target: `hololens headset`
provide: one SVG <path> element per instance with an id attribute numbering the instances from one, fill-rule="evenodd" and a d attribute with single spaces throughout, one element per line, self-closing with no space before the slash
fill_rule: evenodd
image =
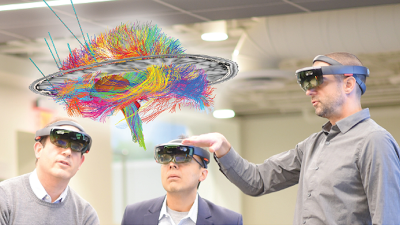
<path id="1" fill-rule="evenodd" d="M 88 153 L 91 147 L 92 141 L 91 137 L 86 133 L 84 132 L 83 127 L 76 123 L 72 121 L 59 121 L 52 124 L 48 127 L 46 127 L 37 131 L 36 130 L 35 141 L 40 141 L 45 136 L 50 136 L 50 141 L 55 145 L 64 148 L 69 148 L 73 151 L 84 153 Z M 79 132 L 74 131 L 65 128 L 64 125 L 67 125 L 75 127 L 81 131 Z"/>
<path id="2" fill-rule="evenodd" d="M 355 79 L 361 90 L 361 94 L 364 94 L 366 90 L 366 86 L 364 82 L 361 81 L 357 75 L 363 75 L 369 77 L 369 71 L 367 67 L 359 66 L 347 66 L 343 65 L 335 60 L 323 55 L 319 55 L 314 58 L 313 63 L 316 61 L 320 61 L 325 62 L 332 66 L 312 67 L 307 67 L 296 71 L 297 81 L 303 90 L 306 91 L 315 88 L 323 83 L 323 75 L 338 75 L 353 76 Z"/>
<path id="3" fill-rule="evenodd" d="M 205 149 L 193 146 L 182 145 L 181 143 L 182 139 L 176 139 L 164 144 L 158 145 L 155 148 L 154 157 L 157 163 L 163 164 L 167 164 L 172 161 L 176 163 L 182 163 L 189 162 L 193 159 L 202 167 L 207 168 L 207 164 L 209 163 L 210 159 L 210 153 Z M 202 161 L 202 164 L 195 159 L 192 155 L 196 155 L 200 157 Z"/>

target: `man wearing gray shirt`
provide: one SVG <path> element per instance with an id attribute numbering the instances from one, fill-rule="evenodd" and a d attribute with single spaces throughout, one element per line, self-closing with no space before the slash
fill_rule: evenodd
<path id="1" fill-rule="evenodd" d="M 68 186 L 69 181 L 77 173 L 85 158 L 84 153 L 88 153 L 90 149 L 92 141 L 90 136 L 84 132 L 83 128 L 77 123 L 67 118 L 55 120 L 44 128 L 37 131 L 35 138 L 34 150 L 36 158 L 36 169 L 31 173 L 23 175 L 0 182 L 0 225 L 25 224 L 45 224 L 70 225 L 74 224 L 78 225 L 99 225 L 99 220 L 98 215 L 92 206 Z"/>
<path id="2" fill-rule="evenodd" d="M 313 67 L 304 68 L 296 71 L 298 82 L 310 98 L 316 114 L 329 120 L 322 128 L 322 131 L 313 134 L 302 142 L 298 143 L 294 149 L 273 156 L 258 165 L 250 163 L 238 155 L 224 136 L 218 133 L 206 134 L 184 140 L 183 143 L 202 147 L 209 147 L 221 169 L 228 179 L 248 195 L 257 196 L 277 191 L 298 184 L 299 186 L 293 224 L 400 224 L 400 154 L 399 147 L 392 135 L 372 120 L 368 109 L 361 109 L 360 97 L 366 91 L 365 80 L 370 73 L 353 54 L 339 52 L 315 57 L 313 63 Z"/>

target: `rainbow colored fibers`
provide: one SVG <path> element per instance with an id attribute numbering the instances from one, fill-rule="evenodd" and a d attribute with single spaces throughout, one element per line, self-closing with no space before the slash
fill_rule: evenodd
<path id="1" fill-rule="evenodd" d="M 172 38 L 161 32 L 161 29 L 157 27 L 157 25 L 152 26 L 149 24 L 121 24 L 121 25 L 105 33 L 102 33 L 90 40 L 88 44 L 83 46 L 79 49 L 72 50 L 70 55 L 63 61 L 61 70 L 67 70 L 103 61 L 122 59 L 133 57 L 153 55 L 176 54 L 183 54 L 185 50 L 181 46 L 179 40 Z"/>
<path id="2" fill-rule="evenodd" d="M 203 69 L 198 69 L 193 65 L 166 65 L 151 65 L 140 71 L 134 69 L 118 74 L 111 74 L 99 71 L 92 73 L 88 73 L 74 80 L 68 80 L 60 84 L 53 84 L 58 94 L 53 97 L 56 102 L 64 104 L 69 116 L 80 116 L 102 122 L 108 117 L 114 115 L 119 109 L 123 112 L 131 132 L 133 140 L 146 150 L 143 134 L 142 122 L 148 122 L 153 120 L 164 111 L 174 112 L 184 106 L 200 110 L 206 110 L 213 105 L 213 89 L 208 85 L 207 76 Z M 63 69 L 70 69 L 96 62 L 91 53 L 95 55 L 97 61 L 106 61 L 112 59 L 119 59 L 138 56 L 165 54 L 182 54 L 183 50 L 180 46 L 179 41 L 168 38 L 156 26 L 122 25 L 107 33 L 102 34 L 90 41 L 90 49 L 83 47 L 79 50 L 73 50 L 71 55 L 63 63 Z"/>

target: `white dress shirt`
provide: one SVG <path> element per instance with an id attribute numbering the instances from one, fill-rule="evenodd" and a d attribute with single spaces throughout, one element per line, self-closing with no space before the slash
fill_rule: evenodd
<path id="1" fill-rule="evenodd" d="M 167 207 L 166 203 L 167 199 L 167 195 L 165 198 L 160 212 L 159 221 L 158 225 L 195 225 L 197 220 L 198 208 L 198 192 L 195 199 L 195 200 L 191 208 L 188 213 L 188 215 L 183 218 L 182 219 L 178 224 L 175 224 L 175 223 L 167 211 Z"/>
<path id="2" fill-rule="evenodd" d="M 36 169 L 30 174 L 29 179 L 30 185 L 34 193 L 38 198 L 47 202 L 51 203 L 51 198 L 46 191 L 39 180 L 38 176 L 37 175 Z M 59 203 L 63 201 L 67 195 L 69 187 L 70 186 L 67 186 L 60 196 L 53 202 L 55 203 Z"/>

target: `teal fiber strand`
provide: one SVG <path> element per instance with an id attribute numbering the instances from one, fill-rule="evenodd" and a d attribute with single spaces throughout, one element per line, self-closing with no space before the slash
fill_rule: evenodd
<path id="1" fill-rule="evenodd" d="M 71 2 L 71 4 L 73 8 L 76 18 L 82 34 L 83 38 L 85 43 L 87 44 L 83 31 L 77 15 L 74 5 L 72 0 L 70 0 Z"/>
<path id="2" fill-rule="evenodd" d="M 79 40 L 68 27 L 55 12 L 45 0 L 43 0 L 44 2 L 48 7 L 56 16 L 70 32 L 81 45 L 84 46 Z"/>
<path id="3" fill-rule="evenodd" d="M 54 43 L 50 34 L 50 32 L 48 32 L 50 38 L 54 48 L 60 64 L 60 68 L 62 65 L 62 64 L 59 56 L 56 48 Z"/>
<path id="4" fill-rule="evenodd" d="M 51 49 L 45 37 L 44 39 L 49 49 L 49 51 L 50 51 L 53 58 L 58 68 L 60 69 L 60 67 L 57 62 Z"/>

